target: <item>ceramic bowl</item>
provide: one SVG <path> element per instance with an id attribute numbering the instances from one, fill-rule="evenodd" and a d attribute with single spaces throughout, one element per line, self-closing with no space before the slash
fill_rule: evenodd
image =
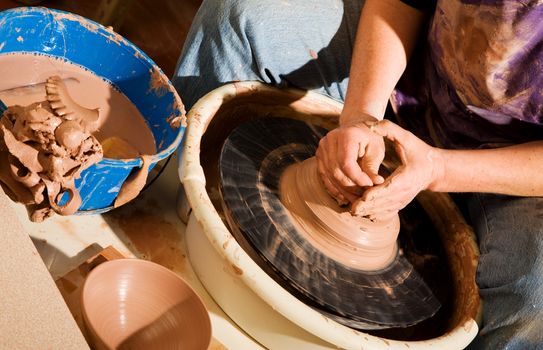
<path id="1" fill-rule="evenodd" d="M 201 299 L 188 284 L 173 272 L 155 263 L 137 259 L 119 259 L 102 263 L 91 271 L 84 284 L 81 299 L 83 318 L 93 346 L 97 349 L 148 349 L 152 348 L 198 350 L 207 349 L 211 339 L 211 325 L 208 313 Z"/>

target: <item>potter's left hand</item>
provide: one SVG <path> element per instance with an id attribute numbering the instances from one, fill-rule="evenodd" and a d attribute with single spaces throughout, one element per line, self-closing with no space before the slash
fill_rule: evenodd
<path id="1" fill-rule="evenodd" d="M 368 189 L 359 200 L 352 204 L 352 214 L 360 216 L 367 216 L 371 218 L 388 216 L 394 214 L 411 202 L 420 191 L 431 188 L 438 181 L 440 173 L 443 168 L 440 150 L 430 146 L 410 132 L 387 120 L 384 120 L 374 124 L 371 128 L 372 131 L 394 142 L 397 153 L 402 163 L 382 184 L 374 186 Z"/>

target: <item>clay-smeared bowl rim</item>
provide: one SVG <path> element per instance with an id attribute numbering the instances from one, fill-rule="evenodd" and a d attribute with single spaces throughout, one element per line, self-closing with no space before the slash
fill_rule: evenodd
<path id="1" fill-rule="evenodd" d="M 153 136 L 156 150 L 147 160 L 152 166 L 168 157 L 178 149 L 183 137 L 186 123 L 185 110 L 181 98 L 168 77 L 156 63 L 140 48 L 114 30 L 90 19 L 70 12 L 45 7 L 24 6 L 1 11 L 0 21 L 12 35 L 8 35 L 0 46 L 0 55 L 27 53 L 48 56 L 63 60 L 90 72 L 106 82 L 123 95 L 139 110 Z M 133 168 L 137 169 L 143 167 L 143 160 L 138 157 L 129 159 L 103 158 L 88 168 L 83 170 L 80 179 L 101 169 L 117 172 L 127 172 L 126 177 Z M 120 65 L 105 60 L 100 53 L 105 48 L 111 52 L 122 51 L 122 55 L 114 56 L 119 57 L 126 54 L 134 64 L 138 63 L 138 76 L 149 76 L 144 85 L 137 83 L 126 83 L 134 78 L 133 73 L 128 71 L 118 72 L 112 68 Z M 105 175 L 97 178 L 96 183 L 77 182 L 77 189 L 81 192 L 82 187 L 91 188 L 88 198 L 103 198 L 94 196 L 97 191 L 91 184 L 101 188 L 110 185 L 103 192 L 118 193 L 114 189 L 121 187 L 127 177 L 109 184 Z M 111 201 L 106 201 L 79 209 L 75 215 L 92 215 L 106 212 L 114 208 Z M 86 45 L 73 45 L 74 40 L 69 37 L 85 33 L 84 38 L 99 38 Z M 24 19 L 40 26 L 35 28 L 26 28 L 13 24 L 14 20 Z M 90 57 L 88 52 L 97 53 L 98 60 L 81 60 L 80 57 Z M 153 120 L 164 120 L 164 124 L 155 130 Z M 18 39 L 28 30 L 30 35 L 24 40 Z M 167 140 L 158 138 L 157 134 L 168 135 Z M 83 200 L 82 206 L 94 200 Z M 108 48 L 115 45 L 115 51 Z M 162 113 L 154 115 L 157 110 Z"/>
<path id="2" fill-rule="evenodd" d="M 196 350 L 208 348 L 211 338 L 211 321 L 204 303 L 200 297 L 189 284 L 171 270 L 150 261 L 135 259 L 117 259 L 102 263 L 92 270 L 85 280 L 81 294 L 81 309 L 84 322 L 94 346 L 98 349 L 121 348 L 146 348 L 159 345 L 183 347 L 183 349 Z M 156 334 L 167 335 L 157 338 Z M 147 316 L 141 316 L 147 312 Z"/>
<path id="3" fill-rule="evenodd" d="M 264 301 L 283 316 L 302 328 L 326 341 L 342 348 L 353 349 L 367 348 L 372 349 L 457 349 L 466 347 L 476 336 L 479 328 L 476 321 L 469 317 L 463 318 L 460 323 L 444 335 L 431 339 L 419 341 L 406 341 L 392 340 L 371 335 L 345 326 L 325 316 L 293 296 L 261 269 L 241 247 L 225 225 L 214 206 L 206 190 L 206 178 L 200 162 L 201 140 L 209 124 L 221 106 L 241 94 L 248 95 L 253 93 L 282 94 L 292 99 L 292 104 L 314 103 L 326 110 L 342 111 L 343 104 L 321 94 L 295 89 L 278 89 L 253 80 L 226 84 L 212 91 L 200 99 L 191 109 L 187 115 L 187 126 L 179 169 L 179 176 L 193 213 L 208 239 L 217 252 L 234 268 L 239 279 Z"/>

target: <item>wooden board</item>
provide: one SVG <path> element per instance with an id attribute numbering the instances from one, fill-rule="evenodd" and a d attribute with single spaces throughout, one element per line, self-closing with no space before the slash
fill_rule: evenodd
<path id="1" fill-rule="evenodd" d="M 0 187 L 0 212 L 2 216 L 0 223 L 0 234 L 2 242 L 0 246 L 0 315 L 0 332 L 1 336 L 0 347 L 7 349 L 89 349 L 86 342 L 71 314 L 41 258 L 27 233 L 23 229 L 12 207 L 11 201 Z"/>

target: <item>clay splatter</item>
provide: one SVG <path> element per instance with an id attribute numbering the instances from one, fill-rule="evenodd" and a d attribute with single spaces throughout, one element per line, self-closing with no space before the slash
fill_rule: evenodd
<path id="1" fill-rule="evenodd" d="M 146 200 L 145 210 L 139 207 L 131 206 L 124 206 L 104 215 L 104 217 L 111 225 L 120 228 L 128 240 L 124 242 L 132 250 L 136 250 L 135 254 L 141 258 L 153 261 L 170 269 L 179 272 L 185 270 L 186 256 L 181 244 L 182 240 L 182 235 L 176 224 L 165 220 L 162 215 L 151 208 L 159 208 L 158 203 L 152 199 Z M 142 204 L 140 200 L 138 204 Z"/>

